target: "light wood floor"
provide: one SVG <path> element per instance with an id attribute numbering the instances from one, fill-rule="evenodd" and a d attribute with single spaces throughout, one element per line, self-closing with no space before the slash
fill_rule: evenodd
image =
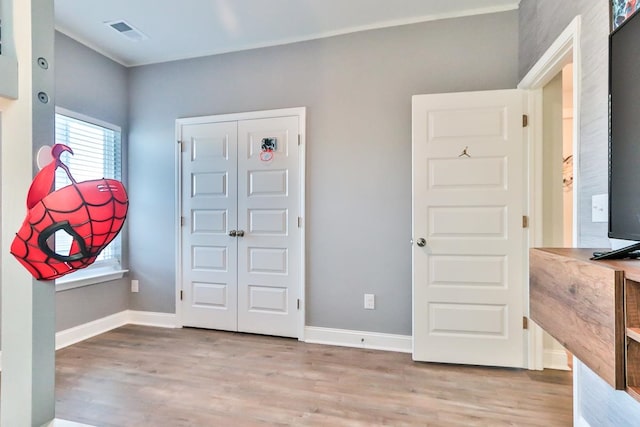
<path id="1" fill-rule="evenodd" d="M 377 425 L 472 426 L 570 426 L 572 421 L 571 374 L 559 371 L 534 371 L 416 363 L 406 354 L 306 344 L 289 339 L 192 329 L 167 329 L 137 326 L 126 326 L 57 352 L 56 417 L 99 426 L 238 426 L 271 425 L 368 426 Z"/>

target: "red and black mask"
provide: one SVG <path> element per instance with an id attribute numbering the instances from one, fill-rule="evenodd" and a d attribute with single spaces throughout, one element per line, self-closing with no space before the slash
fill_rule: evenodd
<path id="1" fill-rule="evenodd" d="M 67 145 L 57 144 L 52 147 L 53 160 L 35 176 L 27 197 L 27 216 L 11 245 L 11 252 L 26 269 L 38 280 L 52 280 L 92 264 L 100 253 L 119 233 L 125 220 L 128 208 L 128 199 L 126 191 L 121 182 L 111 179 L 102 179 L 76 182 L 65 164 L 60 161 L 60 155 L 65 151 L 73 153 Z M 69 253 L 57 253 L 52 244 L 52 236 L 59 231 L 65 232 L 73 239 Z M 55 172 L 58 167 L 64 168 L 72 184 L 52 192 L 55 176 Z"/>

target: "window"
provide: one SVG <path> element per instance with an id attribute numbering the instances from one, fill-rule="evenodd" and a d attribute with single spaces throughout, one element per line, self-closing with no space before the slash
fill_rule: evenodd
<path id="1" fill-rule="evenodd" d="M 118 126 L 112 125 L 58 108 L 55 115 L 55 142 L 69 146 L 73 151 L 73 155 L 67 152 L 61 154 L 61 159 L 68 167 L 72 175 L 77 182 L 94 179 L 109 178 L 122 180 L 122 172 L 121 131 Z M 100 276 L 103 280 L 96 280 L 91 283 L 105 280 L 104 276 L 115 271 L 121 272 L 122 243 L 120 234 L 101 253 L 94 264 L 87 268 L 58 279 L 57 283 L 63 283 L 76 280 L 80 276 L 83 281 L 88 276 Z M 62 254 L 68 254 L 72 243 L 72 237 L 63 232 L 56 232 L 55 237 L 55 244 L 56 252 Z M 63 168 L 57 168 L 54 187 L 58 189 L 72 184 Z"/>

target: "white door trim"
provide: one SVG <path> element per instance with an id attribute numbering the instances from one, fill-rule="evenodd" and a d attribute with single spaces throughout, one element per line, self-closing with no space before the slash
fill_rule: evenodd
<path id="1" fill-rule="evenodd" d="M 518 89 L 530 90 L 529 103 L 529 110 L 533 117 L 530 124 L 529 137 L 529 197 L 531 219 L 530 224 L 530 246 L 534 247 L 542 245 L 542 206 L 541 191 L 537 191 L 542 187 L 542 171 L 539 167 L 542 163 L 542 88 L 569 63 L 573 63 L 573 106 L 574 110 L 573 127 L 573 145 L 574 149 L 573 174 L 573 203 L 574 207 L 573 218 L 573 245 L 577 246 L 577 242 L 579 226 L 577 213 L 579 190 L 578 186 L 579 178 L 580 129 L 581 59 L 580 47 L 581 29 L 581 16 L 577 15 L 518 84 Z M 543 366 L 543 355 L 542 330 L 531 321 L 528 340 L 528 368 L 534 370 L 541 370 Z M 528 317 L 529 300 L 527 283 L 527 292 L 525 292 L 525 305 Z"/>
<path id="2" fill-rule="evenodd" d="M 176 240 L 175 255 L 176 274 L 175 279 L 175 301 L 176 323 L 180 328 L 184 325 L 180 293 L 182 289 L 182 252 L 181 218 L 182 206 L 181 194 L 182 182 L 181 141 L 180 128 L 184 125 L 211 122 L 239 121 L 246 120 L 292 116 L 298 116 L 299 120 L 300 143 L 299 150 L 299 174 L 300 192 L 299 196 L 300 204 L 299 209 L 302 220 L 300 227 L 300 253 L 299 284 L 300 306 L 298 311 L 297 322 L 298 340 L 304 340 L 305 324 L 305 309 L 306 305 L 305 290 L 306 265 L 305 210 L 305 183 L 306 173 L 305 168 L 306 160 L 306 107 L 291 108 L 202 116 L 176 119 L 175 132 L 176 143 L 175 156 L 175 198 L 175 236 Z"/>

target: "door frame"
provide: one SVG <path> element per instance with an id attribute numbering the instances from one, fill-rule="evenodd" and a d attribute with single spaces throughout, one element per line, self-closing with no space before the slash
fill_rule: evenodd
<path id="1" fill-rule="evenodd" d="M 579 226 L 578 222 L 580 131 L 581 55 L 580 50 L 581 24 L 581 16 L 577 15 L 518 84 L 517 88 L 529 91 L 528 109 L 532 119 L 528 134 L 529 142 L 528 152 L 529 210 L 531 216 L 529 242 L 530 247 L 538 247 L 542 245 L 542 171 L 543 124 L 542 119 L 542 91 L 544 86 L 560 72 L 565 65 L 573 63 L 573 180 L 573 246 L 578 247 L 577 239 Z M 528 370 L 543 370 L 543 330 L 533 322 L 530 323 L 528 338 Z M 527 318 L 529 315 L 529 292 L 528 281 L 526 281 L 525 304 Z M 528 276 L 528 260 L 524 267 Z"/>
<path id="2" fill-rule="evenodd" d="M 175 180 L 175 236 L 176 240 L 175 255 L 175 299 L 176 327 L 184 327 L 181 301 L 180 296 L 182 288 L 182 227 L 181 223 L 182 203 L 181 189 L 182 185 L 182 149 L 180 129 L 183 125 L 271 118 L 297 116 L 299 120 L 299 149 L 298 153 L 299 173 L 299 214 L 301 218 L 299 244 L 300 253 L 299 286 L 300 305 L 297 318 L 297 337 L 299 341 L 304 341 L 306 299 L 305 294 L 306 284 L 305 280 L 306 274 L 305 202 L 306 154 L 306 107 L 295 107 L 290 108 L 245 112 L 182 118 L 176 119 L 175 132 L 176 147 L 175 152 L 175 169 L 176 173 Z"/>

